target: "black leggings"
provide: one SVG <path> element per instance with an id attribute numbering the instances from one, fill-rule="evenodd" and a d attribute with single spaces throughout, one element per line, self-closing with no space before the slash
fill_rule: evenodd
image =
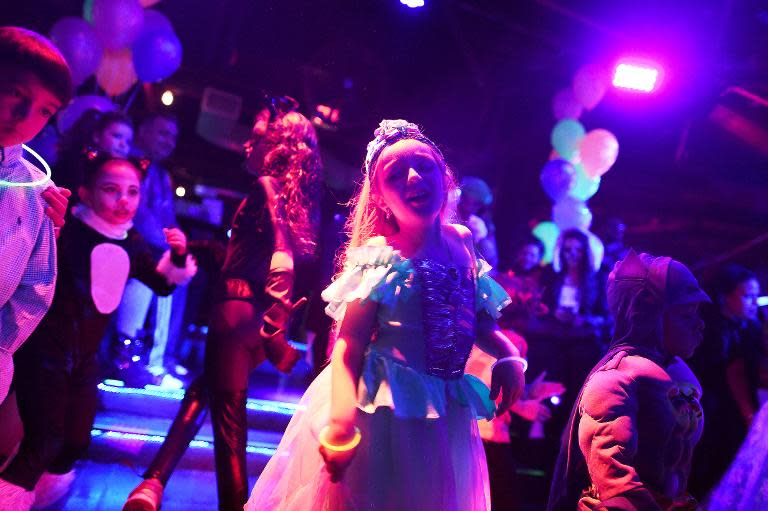
<path id="1" fill-rule="evenodd" d="M 251 302 L 240 300 L 225 300 L 215 306 L 206 343 L 205 373 L 194 381 L 186 392 L 179 411 L 162 446 L 145 473 L 144 478 L 157 478 L 165 485 L 178 462 L 204 421 L 206 408 L 210 407 L 213 430 L 219 507 L 221 511 L 242 510 L 248 496 L 248 487 L 246 463 L 247 423 L 246 407 L 248 378 L 250 371 L 265 359 L 261 338 L 258 334 L 262 311 Z"/>
<path id="2" fill-rule="evenodd" d="M 15 370 L 14 383 L 20 416 L 23 424 L 24 436 L 17 455 L 0 477 L 5 480 L 31 491 L 45 471 L 61 475 L 71 470 L 75 462 L 82 457 L 89 445 L 97 406 L 99 368 L 95 352 L 84 354 L 63 347 L 54 339 L 39 333 L 35 338 L 29 340 L 14 356 Z"/>

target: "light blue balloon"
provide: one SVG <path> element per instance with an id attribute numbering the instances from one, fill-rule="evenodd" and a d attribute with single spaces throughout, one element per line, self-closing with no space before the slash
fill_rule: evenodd
<path id="1" fill-rule="evenodd" d="M 596 194 L 599 188 L 601 181 L 600 177 L 593 178 L 587 175 L 582 164 L 578 164 L 574 165 L 575 173 L 574 183 L 568 194 L 572 197 L 581 201 L 587 201 Z"/>
<path id="2" fill-rule="evenodd" d="M 544 221 L 536 225 L 532 231 L 532 234 L 542 241 L 545 247 L 545 252 L 542 258 L 542 262 L 546 264 L 550 263 L 552 260 L 554 250 L 560 231 L 553 221 Z"/>
<path id="3" fill-rule="evenodd" d="M 551 142 L 554 149 L 565 159 L 571 161 L 577 156 L 579 149 L 579 145 L 586 133 L 585 129 L 581 123 L 574 119 L 563 119 L 556 124 L 551 133 Z"/>

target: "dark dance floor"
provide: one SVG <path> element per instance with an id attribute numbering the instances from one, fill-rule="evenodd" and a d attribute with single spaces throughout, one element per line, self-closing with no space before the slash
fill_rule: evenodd
<path id="1" fill-rule="evenodd" d="M 141 389 L 126 388 L 120 381 L 106 380 L 100 385 L 100 408 L 92 432 L 93 440 L 87 455 L 77 466 L 77 477 L 69 494 L 60 501 L 45 509 L 61 511 L 119 511 L 128 494 L 141 480 L 140 475 L 149 463 L 162 442 L 183 395 L 183 391 L 170 391 L 152 387 Z M 309 367 L 301 362 L 290 376 L 281 376 L 265 364 L 252 374 L 248 405 L 249 438 L 248 443 L 248 461 L 249 483 L 253 484 L 276 447 L 282 433 L 295 410 L 308 378 Z M 163 502 L 163 511 L 215 510 L 217 505 L 211 430 L 208 420 L 178 465 L 166 489 Z M 530 511 L 543 509 L 543 502 L 529 498 L 523 510 Z"/>

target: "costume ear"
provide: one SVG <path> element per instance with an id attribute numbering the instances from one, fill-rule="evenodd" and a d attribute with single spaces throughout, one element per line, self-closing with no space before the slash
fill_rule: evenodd
<path id="1" fill-rule="evenodd" d="M 624 259 L 616 263 L 612 273 L 615 279 L 644 279 L 648 273 L 648 269 L 639 255 L 632 249 L 630 249 Z"/>
<path id="2" fill-rule="evenodd" d="M 669 270 L 671 259 L 670 257 L 655 257 L 651 263 L 648 272 L 648 278 L 652 285 L 661 293 L 665 293 L 667 289 L 667 285 Z"/>

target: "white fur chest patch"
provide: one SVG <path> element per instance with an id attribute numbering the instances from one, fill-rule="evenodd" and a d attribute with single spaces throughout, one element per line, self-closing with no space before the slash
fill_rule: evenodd
<path id="1" fill-rule="evenodd" d="M 103 243 L 94 247 L 91 253 L 91 296 L 98 311 L 103 314 L 112 313 L 120 303 L 130 270 L 130 260 L 127 252 L 121 247 L 112 243 Z"/>

